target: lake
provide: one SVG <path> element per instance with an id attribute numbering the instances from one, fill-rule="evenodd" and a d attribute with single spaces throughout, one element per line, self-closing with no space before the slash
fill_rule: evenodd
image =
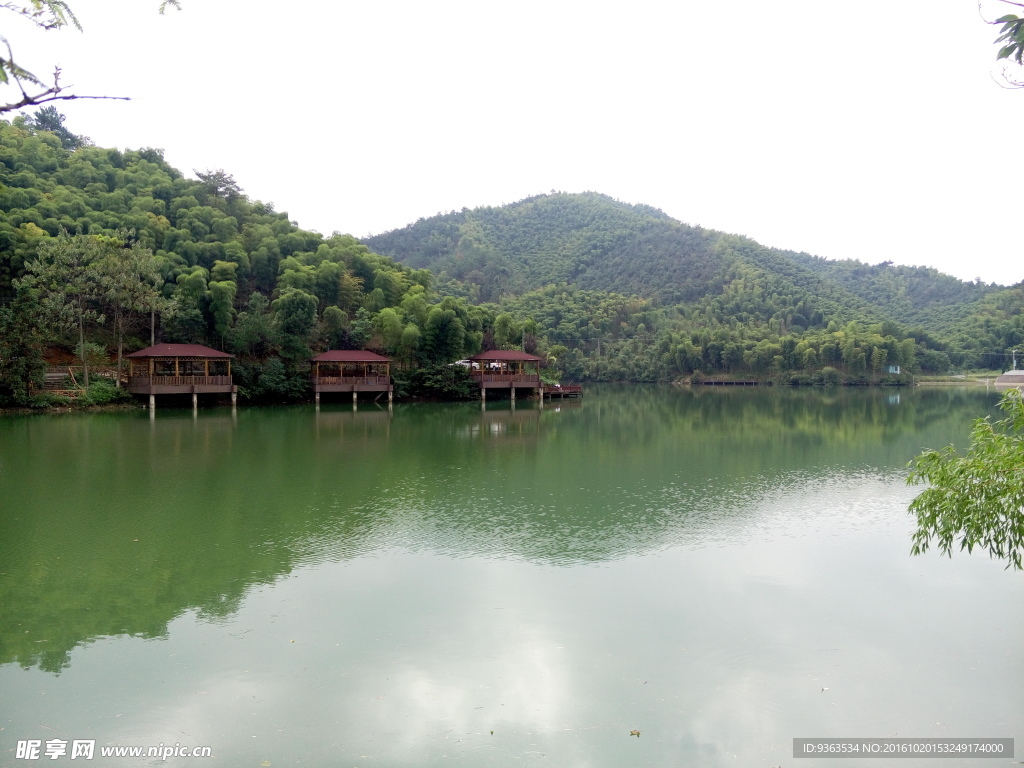
<path id="1" fill-rule="evenodd" d="M 590 386 L 582 402 L 433 404 L 351 405 L 184 410 L 0 416 L 0 767 L 36 764 L 17 755 L 18 741 L 68 741 L 68 753 L 45 764 L 70 764 L 73 740 L 96 741 L 93 764 L 123 766 L 709 766 L 871 766 L 872 760 L 792 759 L 794 737 L 1015 737 L 1024 721 L 1024 577 L 984 554 L 911 557 L 906 463 L 924 447 L 964 446 L 972 419 L 995 413 L 996 392 L 955 388 L 881 389 L 698 388 Z M 210 758 L 100 758 L 101 746 L 210 746 Z M 938 762 L 943 765 L 1013 766 L 1007 758 Z M 897 766 L 936 765 L 936 760 L 908 759 Z"/>

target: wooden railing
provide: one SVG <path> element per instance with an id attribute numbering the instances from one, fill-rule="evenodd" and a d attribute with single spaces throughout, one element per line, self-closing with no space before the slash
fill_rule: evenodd
<path id="1" fill-rule="evenodd" d="M 471 372 L 471 377 L 475 380 L 487 383 L 496 382 L 512 382 L 533 385 L 539 385 L 540 379 L 539 375 L 535 374 L 503 373 L 491 373 Z"/>
<path id="2" fill-rule="evenodd" d="M 326 386 L 333 385 L 387 385 L 391 383 L 389 376 L 381 375 L 372 375 L 370 376 L 325 376 L 313 377 L 313 381 L 314 385 Z"/>
<path id="3" fill-rule="evenodd" d="M 129 381 L 129 387 L 150 385 L 161 386 L 210 386 L 233 385 L 232 376 L 166 376 L 156 375 L 154 376 L 130 376 Z"/>

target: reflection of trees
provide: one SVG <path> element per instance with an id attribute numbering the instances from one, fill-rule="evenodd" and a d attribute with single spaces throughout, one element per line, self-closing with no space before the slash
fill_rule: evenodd
<path id="1" fill-rule="evenodd" d="M 102 636 L 127 634 L 150 638 L 166 635 L 168 622 L 190 609 L 213 619 L 231 614 L 251 586 L 275 581 L 309 556 L 327 516 L 334 536 L 354 541 L 373 531 L 357 491 L 344 517 L 315 505 L 327 493 L 344 498 L 337 470 L 345 464 L 339 440 L 314 440 L 312 418 L 295 412 L 266 410 L 251 420 L 243 410 L 236 430 L 229 418 L 204 414 L 196 421 L 164 411 L 155 422 L 121 414 L 11 420 L 0 435 L 0 495 L 11 502 L 2 517 L 0 597 L 4 620 L 0 624 L 0 660 L 57 672 L 66 665 L 71 648 Z M 372 447 L 364 444 L 360 454 L 371 455 Z"/>
<path id="2" fill-rule="evenodd" d="M 879 391 L 762 389 L 758 391 L 593 387 L 579 408 L 538 410 L 535 404 L 481 411 L 479 404 L 398 406 L 393 411 L 344 407 L 242 410 L 235 423 L 226 415 L 161 412 L 154 422 L 132 413 L 7 419 L 0 431 L 0 497 L 5 499 L 0 525 L 0 662 L 60 671 L 75 646 L 107 635 L 163 636 L 170 621 L 190 609 L 214 620 L 231 614 L 252 586 L 266 584 L 308 563 L 343 559 L 395 546 L 464 556 L 508 557 L 553 564 L 597 562 L 719 536 L 724 527 L 748 528 L 766 491 L 800 478 L 830 477 L 845 470 L 900 471 L 922 445 L 946 443 L 995 402 L 995 395 L 944 389 L 891 392 Z"/>

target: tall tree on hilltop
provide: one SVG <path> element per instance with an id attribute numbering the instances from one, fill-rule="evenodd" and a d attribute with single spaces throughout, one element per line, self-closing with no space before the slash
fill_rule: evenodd
<path id="1" fill-rule="evenodd" d="M 90 143 L 90 138 L 73 134 L 64 124 L 66 118 L 52 105 L 37 110 L 34 115 L 26 120 L 26 125 L 37 131 L 47 131 L 53 133 L 59 138 L 64 149 L 75 150 Z"/>

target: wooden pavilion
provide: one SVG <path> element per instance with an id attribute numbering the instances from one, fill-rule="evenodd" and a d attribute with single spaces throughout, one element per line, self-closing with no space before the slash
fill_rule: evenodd
<path id="1" fill-rule="evenodd" d="M 149 408 L 155 409 L 155 396 L 159 394 L 192 394 L 193 409 L 197 407 L 197 394 L 216 393 L 230 393 L 233 406 L 237 401 L 237 386 L 232 383 L 231 362 L 233 355 L 196 344 L 160 344 L 126 355 L 129 365 L 128 389 L 131 393 L 149 395 Z"/>
<path id="2" fill-rule="evenodd" d="M 481 398 L 485 402 L 487 389 L 509 389 L 511 399 L 515 401 L 515 390 L 519 388 L 535 390 L 542 399 L 544 392 L 539 373 L 539 368 L 542 358 L 516 350 L 490 350 L 468 358 L 471 377 L 479 383 L 481 390 Z"/>
<path id="3" fill-rule="evenodd" d="M 331 393 L 338 392 L 351 392 L 353 403 L 357 403 L 358 392 L 368 392 L 387 393 L 389 403 L 393 402 L 393 387 L 390 377 L 390 367 L 391 359 L 368 351 L 360 350 L 335 350 L 326 352 L 311 359 L 311 374 L 316 403 L 319 404 L 321 392 Z"/>

